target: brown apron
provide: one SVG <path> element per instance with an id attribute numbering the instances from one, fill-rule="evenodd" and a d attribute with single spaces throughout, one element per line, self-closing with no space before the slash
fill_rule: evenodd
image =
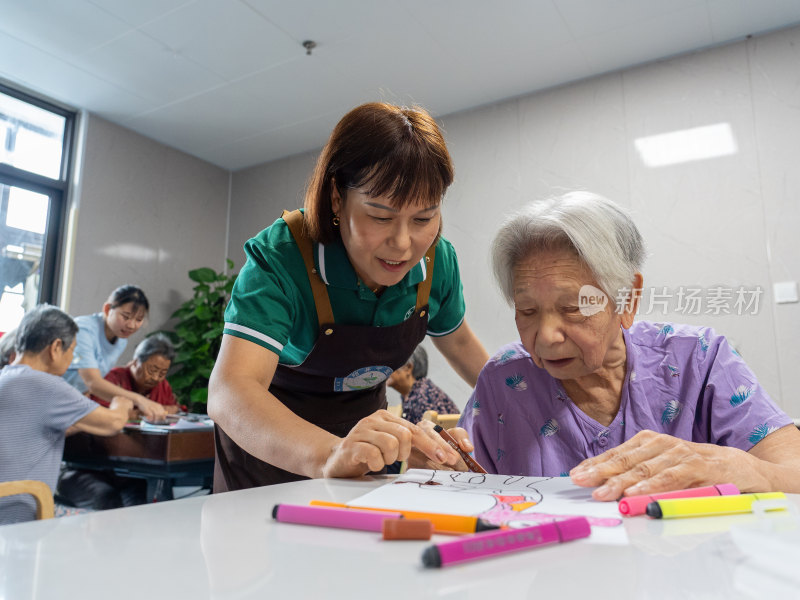
<path id="1" fill-rule="evenodd" d="M 403 366 L 416 347 L 425 337 L 428 319 L 428 301 L 433 274 L 434 245 L 426 252 L 427 270 L 426 279 L 418 284 L 415 314 L 402 323 L 388 327 L 336 324 L 325 284 L 316 272 L 312 252 L 313 246 L 304 229 L 302 212 L 284 212 L 283 216 L 303 256 L 314 296 L 320 332 L 313 348 L 302 364 L 295 366 L 278 365 L 269 391 L 298 416 L 339 437 L 344 437 L 361 419 L 386 406 L 385 381 L 391 372 Z M 286 471 L 256 458 L 242 449 L 217 425 L 215 429 L 215 450 L 214 493 L 300 480 L 308 478 Z"/>

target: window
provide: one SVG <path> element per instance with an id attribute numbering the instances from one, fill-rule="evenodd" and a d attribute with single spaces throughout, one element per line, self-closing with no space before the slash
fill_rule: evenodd
<path id="1" fill-rule="evenodd" d="M 55 302 L 57 268 L 65 210 L 65 200 L 69 171 L 69 149 L 75 114 L 0 84 L 0 334 L 14 328 L 27 310 L 41 302 Z"/>

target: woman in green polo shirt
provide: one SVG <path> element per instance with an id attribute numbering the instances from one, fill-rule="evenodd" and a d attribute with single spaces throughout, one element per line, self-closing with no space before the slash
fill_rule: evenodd
<path id="1" fill-rule="evenodd" d="M 353 109 L 339 122 L 321 153 L 306 193 L 305 210 L 288 213 L 245 244 L 247 260 L 237 279 L 226 313 L 223 342 L 209 385 L 208 411 L 216 424 L 215 492 L 308 478 L 359 476 L 406 458 L 464 468 L 457 454 L 430 430 L 386 413 L 385 381 L 393 370 L 402 367 L 426 333 L 464 380 L 473 385 L 489 356 L 467 324 L 457 259 L 451 244 L 441 236 L 441 201 L 453 178 L 453 168 L 442 134 L 428 112 L 372 102 Z M 463 450 L 472 451 L 468 440 Z"/>

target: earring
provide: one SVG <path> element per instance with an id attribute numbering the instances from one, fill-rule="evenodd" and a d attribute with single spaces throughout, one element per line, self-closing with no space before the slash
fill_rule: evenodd
<path id="1" fill-rule="evenodd" d="M 332 222 L 334 227 L 338 227 L 340 223 L 340 220 L 338 216 L 336 215 L 333 216 Z"/>

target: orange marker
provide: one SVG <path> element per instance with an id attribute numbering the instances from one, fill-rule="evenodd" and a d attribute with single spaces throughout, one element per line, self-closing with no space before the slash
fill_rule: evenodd
<path id="1" fill-rule="evenodd" d="M 466 464 L 470 471 L 485 474 L 488 472 L 482 467 L 467 453 L 462 450 L 454 438 L 445 430 L 438 424 L 433 429 L 459 454 Z"/>
<path id="2" fill-rule="evenodd" d="M 406 519 L 424 519 L 432 522 L 435 533 L 452 534 L 463 534 L 500 529 L 500 526 L 474 516 L 453 515 L 440 513 L 431 513 L 394 509 L 375 508 L 359 506 L 352 506 L 344 504 L 318 500 L 311 500 L 310 506 L 321 506 L 337 508 L 347 508 L 357 510 L 364 510 L 395 513 L 400 513 Z"/>

